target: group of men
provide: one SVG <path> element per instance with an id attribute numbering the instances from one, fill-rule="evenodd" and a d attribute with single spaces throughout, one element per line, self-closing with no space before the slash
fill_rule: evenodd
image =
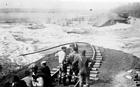
<path id="1" fill-rule="evenodd" d="M 25 76 L 24 78 L 20 79 L 18 75 L 13 75 L 13 77 L 11 81 L 6 83 L 4 86 L 5 87 L 52 87 L 52 80 L 51 76 L 50 69 L 47 65 L 47 62 L 46 61 L 42 61 L 41 63 L 41 67 L 37 66 L 35 63 L 31 64 L 25 72 L 24 76 Z"/>
<path id="2" fill-rule="evenodd" d="M 58 56 L 59 60 L 60 69 L 59 76 L 59 82 L 60 84 L 62 80 L 64 85 L 66 84 L 66 79 L 68 78 L 70 84 L 72 81 L 72 76 L 75 76 L 76 78 L 75 77 L 75 81 L 76 83 L 78 79 L 77 77 L 79 77 L 79 82 L 80 80 L 79 87 L 83 87 L 84 82 L 85 82 L 87 87 L 89 87 L 89 81 L 90 69 L 90 65 L 88 64 L 93 63 L 93 60 L 90 59 L 86 57 L 86 52 L 84 49 L 81 54 L 78 49 L 78 44 L 75 43 L 71 45 L 70 46 L 69 48 L 63 47 L 61 48 L 62 50 L 58 52 L 57 52 L 55 56 Z M 67 69 L 69 66 L 70 70 L 69 71 L 67 75 Z"/>
<path id="3" fill-rule="evenodd" d="M 67 85 L 67 83 L 71 84 L 74 76 L 75 82 L 77 82 L 79 77 L 80 84 L 79 82 L 79 87 L 83 87 L 84 82 L 86 83 L 87 87 L 89 87 L 89 80 L 90 70 L 89 63 L 92 62 L 93 64 L 93 61 L 86 57 L 86 52 L 84 49 L 81 54 L 78 49 L 78 45 L 75 43 L 73 44 L 71 44 L 69 48 L 63 47 L 61 47 L 61 51 L 60 51 L 55 54 L 56 58 L 58 58 L 59 62 L 59 68 L 60 66 L 59 75 L 59 84 L 64 83 L 62 84 Z M 4 87 L 52 87 L 52 78 L 51 76 L 50 69 L 47 65 L 47 63 L 46 61 L 42 61 L 41 63 L 41 67 L 40 68 L 35 64 L 34 63 L 29 66 L 27 71 L 25 71 L 25 77 L 21 79 L 20 80 L 18 75 L 13 76 L 13 79 L 11 83 L 6 83 Z M 67 70 L 69 67 L 69 71 Z"/>

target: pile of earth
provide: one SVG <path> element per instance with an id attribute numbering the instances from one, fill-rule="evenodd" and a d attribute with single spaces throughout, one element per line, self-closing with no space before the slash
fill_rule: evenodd
<path id="1" fill-rule="evenodd" d="M 89 24 L 90 23 L 92 26 L 101 27 L 108 26 L 116 24 L 116 20 L 117 21 L 121 20 L 119 21 L 124 20 L 126 19 L 124 18 L 119 16 L 118 14 L 109 12 L 107 13 L 99 13 L 90 17 L 89 21 L 90 20 Z"/>

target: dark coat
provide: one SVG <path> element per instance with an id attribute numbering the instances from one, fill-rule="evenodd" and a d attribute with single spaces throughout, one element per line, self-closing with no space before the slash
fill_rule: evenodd
<path id="1" fill-rule="evenodd" d="M 27 87 L 26 83 L 24 82 L 26 81 L 20 80 L 16 82 L 13 83 L 15 84 L 11 87 Z"/>
<path id="2" fill-rule="evenodd" d="M 50 70 L 51 69 L 47 66 L 43 67 L 40 68 L 40 73 L 38 73 L 38 77 L 39 76 L 43 77 L 44 83 L 44 87 L 51 87 L 52 83 L 51 75 Z"/>
<path id="3" fill-rule="evenodd" d="M 72 64 L 73 64 L 73 65 L 78 63 L 79 73 L 80 74 L 87 74 L 88 75 L 90 70 L 89 66 L 89 62 L 91 62 L 93 61 L 88 58 L 84 56 L 79 56 L 77 57 L 76 57 Z"/>

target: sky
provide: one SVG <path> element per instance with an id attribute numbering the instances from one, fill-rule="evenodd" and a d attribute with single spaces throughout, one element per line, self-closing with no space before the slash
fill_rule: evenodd
<path id="1" fill-rule="evenodd" d="M 89 8 L 96 9 L 110 9 L 118 6 L 123 4 L 135 2 L 140 2 L 140 0 L 0 0 L 0 8 L 38 8 L 53 9 L 91 9 Z"/>

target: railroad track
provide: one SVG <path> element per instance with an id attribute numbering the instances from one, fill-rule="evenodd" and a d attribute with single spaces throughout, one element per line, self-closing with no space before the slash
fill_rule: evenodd
<path id="1" fill-rule="evenodd" d="M 87 52 L 86 57 L 89 58 L 91 58 L 94 62 L 95 60 L 95 63 L 91 69 L 90 74 L 90 82 L 91 84 L 96 81 L 99 80 L 99 72 L 100 74 L 99 69 L 101 67 L 103 60 L 103 58 L 99 48 L 91 45 L 87 43 L 82 44 L 84 43 L 80 44 L 78 42 L 79 49 L 80 47 L 79 51 L 81 52 L 82 50 L 86 50 Z M 58 72 L 59 70 L 55 68 L 54 67 L 54 71 L 52 71 L 52 76 L 56 76 L 54 75 L 58 74 Z M 70 85 L 70 87 L 78 87 L 79 83 L 79 81 L 74 85 Z"/>
<path id="2" fill-rule="evenodd" d="M 83 50 L 86 50 L 86 57 L 89 58 L 94 59 L 95 52 L 93 48 L 93 46 L 92 46 L 88 43 L 79 42 L 75 42 L 79 45 L 78 46 L 80 54 Z M 59 71 L 59 67 L 55 67 L 57 68 L 53 68 L 51 72 L 52 77 L 57 77 L 57 75 Z M 71 87 L 77 87 L 79 83 L 79 81 L 74 85 L 68 85 Z M 66 70 L 69 71 L 69 68 Z M 62 86 L 61 85 L 61 87 L 62 87 Z"/>
<path id="3" fill-rule="evenodd" d="M 81 51 L 86 50 L 86 57 L 90 58 L 94 60 L 95 58 L 96 62 L 93 66 L 91 71 L 89 72 L 91 73 L 90 76 L 90 80 L 94 81 L 99 79 L 98 76 L 98 68 L 101 66 L 102 58 L 101 54 L 98 48 L 93 46 L 88 43 L 84 42 L 73 42 L 71 43 L 67 43 L 52 47 L 45 49 L 30 53 L 18 55 L 20 56 L 24 56 L 33 54 L 38 53 L 45 52 L 43 51 L 50 52 L 52 54 L 54 54 L 56 50 L 61 50 L 59 49 L 63 46 L 69 45 L 73 43 L 77 43 L 79 48 L 79 52 L 83 52 Z M 57 67 L 51 69 L 51 76 L 55 78 L 57 78 L 57 75 L 59 71 L 59 67 L 55 66 Z M 16 72 L 15 74 L 19 75 L 19 77 L 20 75 L 22 79 L 23 77 L 24 71 L 28 69 L 27 67 L 31 64 L 28 65 L 17 71 Z M 40 65 L 40 62 L 47 59 L 45 58 L 47 57 L 43 57 L 43 58 L 35 62 L 37 65 Z M 7 82 L 12 76 L 8 76 L 1 82 L 3 83 Z M 78 87 L 79 81 L 74 85 L 71 85 L 71 87 Z M 51 50 L 52 52 L 49 51 Z M 4 81 L 5 80 L 7 81 Z"/>
<path id="4" fill-rule="evenodd" d="M 91 84 L 96 81 L 99 80 L 99 72 L 100 74 L 99 69 L 101 67 L 103 60 L 103 58 L 99 48 L 94 46 L 91 46 L 93 50 L 93 55 L 91 59 L 95 61 L 95 65 L 94 63 L 93 67 L 91 67 L 90 76 L 90 84 Z M 79 87 L 78 84 L 79 86 L 79 81 L 73 86 L 75 87 Z"/>
<path id="5" fill-rule="evenodd" d="M 99 76 L 100 70 L 99 70 L 104 60 L 100 51 L 99 47 L 93 46 L 91 44 L 83 42 L 73 42 L 76 43 L 77 43 L 79 47 L 79 51 L 82 52 L 84 50 L 86 50 L 86 57 L 91 58 L 93 60 L 95 60 L 95 63 L 91 69 L 90 74 L 90 84 L 92 85 L 95 81 L 99 80 Z M 25 54 L 20 55 L 23 56 L 24 56 L 36 53 L 50 50 L 55 49 L 60 47 L 63 46 L 68 45 L 73 43 L 66 43 L 67 44 L 63 44 L 56 46 L 46 49 L 31 53 Z M 57 77 L 59 71 L 59 67 L 54 67 L 56 68 L 52 68 L 51 72 L 51 76 L 54 78 L 58 78 Z M 68 87 L 78 87 L 79 83 L 79 80 L 77 83 L 73 85 L 69 85 Z M 140 81 L 135 81 L 136 83 L 136 85 L 140 85 Z M 59 86 L 55 86 L 58 87 L 64 87 L 61 85 Z M 61 50 L 59 49 L 57 49 L 57 50 Z M 140 87 L 140 86 L 136 86 L 139 87 Z"/>

